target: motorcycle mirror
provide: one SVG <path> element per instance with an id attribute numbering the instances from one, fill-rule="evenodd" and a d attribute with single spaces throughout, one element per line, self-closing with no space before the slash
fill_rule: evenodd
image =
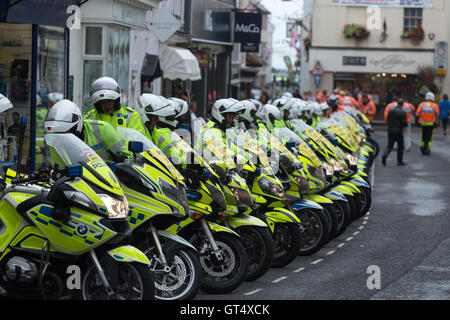
<path id="1" fill-rule="evenodd" d="M 83 167 L 80 165 L 70 165 L 72 166 L 68 166 L 66 170 L 66 176 L 71 177 L 81 177 L 83 174 Z"/>
<path id="2" fill-rule="evenodd" d="M 143 152 L 143 147 L 144 149 L 143 143 L 139 141 L 129 141 L 128 146 L 128 150 L 134 153 L 139 153 Z"/>

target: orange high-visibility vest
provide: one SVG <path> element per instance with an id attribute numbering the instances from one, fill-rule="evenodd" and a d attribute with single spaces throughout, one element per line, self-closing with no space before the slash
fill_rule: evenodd
<path id="1" fill-rule="evenodd" d="M 324 92 L 319 92 L 316 97 L 317 102 L 321 103 L 325 103 L 327 101 L 328 97 L 329 96 L 322 93 Z"/>
<path id="2" fill-rule="evenodd" d="M 423 101 L 418 107 L 416 114 L 419 120 L 418 119 L 419 124 L 429 124 L 434 123 L 439 116 L 439 109 L 438 105 L 434 102 L 430 101 Z"/>
<path id="3" fill-rule="evenodd" d="M 396 103 L 395 101 L 391 103 L 386 106 L 384 116 L 385 123 L 387 124 L 387 120 L 389 111 L 393 109 L 397 106 L 397 101 Z"/>
<path id="4" fill-rule="evenodd" d="M 364 105 L 362 102 L 358 104 L 358 108 L 360 112 L 361 112 L 367 117 L 369 121 L 373 122 L 375 116 L 377 111 L 376 108 L 376 107 L 373 101 L 369 101 L 367 105 Z"/>
<path id="5" fill-rule="evenodd" d="M 350 96 L 344 96 L 342 99 L 341 105 L 344 107 L 350 107 L 355 108 L 357 104 L 356 100 L 352 97 Z"/>
<path id="6" fill-rule="evenodd" d="M 402 108 L 407 114 L 407 120 L 409 124 L 411 121 L 411 117 L 412 115 L 415 111 L 415 106 L 408 102 L 405 102 Z"/>

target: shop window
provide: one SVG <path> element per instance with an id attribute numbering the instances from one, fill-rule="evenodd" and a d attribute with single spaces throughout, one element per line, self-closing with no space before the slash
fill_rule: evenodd
<path id="1" fill-rule="evenodd" d="M 115 27 L 110 27 L 109 30 L 108 53 L 107 64 L 107 75 L 115 79 L 121 88 L 122 96 L 122 105 L 128 105 L 128 100 L 129 72 L 129 59 L 130 37 L 130 29 Z"/>
<path id="2" fill-rule="evenodd" d="M 13 104 L 14 108 L 0 115 L 0 175 L 3 174 L 2 167 L 17 165 L 18 145 L 21 142 L 23 146 L 23 155 L 21 160 L 22 168 L 24 170 L 29 153 L 30 133 L 29 124 L 25 133 L 24 141 L 19 141 L 20 135 L 20 118 L 24 116 L 30 119 L 31 103 L 31 81 L 32 25 L 26 24 L 0 23 L 0 93 L 7 97 Z"/>
<path id="3" fill-rule="evenodd" d="M 104 28 L 100 27 L 86 26 L 85 50 L 85 54 L 88 55 L 95 55 L 100 56 L 102 55 L 103 39 L 102 41 L 103 35 L 103 29 Z"/>
<path id="4" fill-rule="evenodd" d="M 38 69 L 37 73 L 38 77 L 37 89 L 36 116 L 36 141 L 35 168 L 41 168 L 44 164 L 48 167 L 51 165 L 48 147 L 44 143 L 44 122 L 47 111 L 57 102 L 64 98 L 65 80 L 65 56 L 66 58 L 65 33 L 64 28 L 47 26 L 39 26 L 38 37 Z"/>
<path id="5" fill-rule="evenodd" d="M 423 13 L 423 9 L 421 8 L 405 8 L 404 11 L 404 32 L 408 31 L 413 28 L 420 26 L 422 26 Z"/>

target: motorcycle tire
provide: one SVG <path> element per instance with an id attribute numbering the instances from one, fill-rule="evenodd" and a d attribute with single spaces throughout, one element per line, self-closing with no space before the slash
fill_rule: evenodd
<path id="1" fill-rule="evenodd" d="M 329 226 L 328 231 L 328 238 L 327 242 L 332 239 L 333 239 L 338 229 L 338 217 L 336 212 L 334 209 L 334 203 L 332 204 L 322 204 Z"/>
<path id="2" fill-rule="evenodd" d="M 223 255 L 224 261 L 220 263 L 213 261 L 215 258 L 212 253 L 200 256 L 200 261 L 203 271 L 203 277 L 201 289 L 207 293 L 212 294 L 226 294 L 231 292 L 238 287 L 245 279 L 247 275 L 248 265 L 248 258 L 243 245 L 240 239 L 234 235 L 226 232 L 218 232 L 213 235 L 214 238 Z"/>
<path id="3" fill-rule="evenodd" d="M 155 283 L 155 296 L 156 300 L 193 300 L 199 291 L 202 281 L 202 269 L 197 252 L 189 248 L 183 248 L 176 251 L 168 262 L 170 267 L 170 271 L 158 270 L 157 264 L 154 271 Z M 155 262 L 154 255 L 149 257 L 150 260 L 152 257 Z"/>
<path id="4" fill-rule="evenodd" d="M 376 159 L 378 155 L 380 150 L 380 146 L 379 146 L 378 142 L 371 137 L 369 137 L 368 136 L 367 141 L 372 149 L 374 149 L 374 151 L 372 155 L 371 153 L 371 158 L 372 160 Z"/>
<path id="5" fill-rule="evenodd" d="M 371 188 L 369 187 L 359 187 L 359 189 L 363 192 L 360 194 L 361 200 L 361 211 L 359 217 L 362 217 L 368 213 L 370 209 L 372 200 L 371 192 Z"/>
<path id="6" fill-rule="evenodd" d="M 155 288 L 154 275 L 149 266 L 139 263 L 123 263 L 117 262 L 119 271 L 119 282 L 114 297 L 109 297 L 104 287 L 97 283 L 99 277 L 95 265 L 90 265 L 84 274 L 81 287 L 81 299 L 86 300 L 109 300 L 113 299 L 122 300 L 155 300 Z M 139 296 L 129 296 L 138 292 L 138 288 L 140 292 Z"/>
<path id="7" fill-rule="evenodd" d="M 351 213 L 350 204 L 346 201 L 337 201 L 335 202 L 336 208 L 334 209 L 338 212 L 338 216 L 342 216 L 342 220 L 343 220 L 341 227 L 337 232 L 334 238 L 336 238 L 343 234 L 351 222 Z"/>
<path id="8" fill-rule="evenodd" d="M 328 238 L 328 233 L 326 232 L 328 229 L 328 223 L 325 217 L 323 210 L 304 209 L 296 212 L 297 217 L 301 220 L 302 239 L 302 243 L 301 247 L 299 251 L 299 255 L 305 256 L 309 256 L 320 250 L 327 242 Z"/>
<path id="9" fill-rule="evenodd" d="M 354 222 L 357 218 L 360 212 L 357 206 L 357 204 L 354 195 L 345 195 L 346 198 L 348 202 L 350 209 L 350 224 Z"/>
<path id="10" fill-rule="evenodd" d="M 274 245 L 270 230 L 269 228 L 243 226 L 236 229 L 241 238 L 243 244 L 248 257 L 248 269 L 245 281 L 253 281 L 261 277 L 268 271 L 272 264 L 274 256 Z"/>
<path id="11" fill-rule="evenodd" d="M 274 257 L 273 262 L 271 266 L 273 268 L 280 268 L 285 266 L 289 264 L 295 260 L 301 247 L 302 239 L 301 230 L 298 224 L 292 223 L 275 223 L 274 231 L 272 235 L 274 243 Z"/>

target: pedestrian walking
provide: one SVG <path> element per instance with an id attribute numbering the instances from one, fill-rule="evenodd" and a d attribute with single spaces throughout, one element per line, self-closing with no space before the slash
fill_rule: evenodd
<path id="1" fill-rule="evenodd" d="M 422 139 L 420 148 L 423 155 L 430 155 L 431 146 L 433 137 L 434 129 L 437 125 L 437 121 L 439 120 L 439 106 L 435 102 L 435 96 L 432 92 L 426 93 L 425 101 L 420 104 L 417 109 L 416 115 L 418 118 L 418 123 L 420 124 L 422 131 Z"/>
<path id="2" fill-rule="evenodd" d="M 405 100 L 403 103 L 403 99 L 400 99 L 398 103 L 402 105 L 402 109 L 407 113 L 407 118 L 408 126 L 404 129 L 404 133 L 405 151 L 408 152 L 411 150 L 411 133 L 412 117 L 413 113 L 414 115 L 415 109 L 414 105 Z"/>
<path id="3" fill-rule="evenodd" d="M 403 166 L 408 165 L 403 162 L 404 141 L 403 136 L 403 128 L 407 127 L 407 116 L 401 105 L 397 103 L 395 107 L 389 111 L 387 116 L 388 132 L 388 143 L 384 151 L 382 158 L 382 162 L 383 166 L 386 166 L 386 161 L 390 153 L 393 149 L 395 143 L 397 143 L 397 166 Z"/>
<path id="4" fill-rule="evenodd" d="M 444 94 L 443 99 L 439 104 L 440 119 L 442 123 L 443 133 L 445 135 L 447 135 L 447 129 L 449 114 L 450 106 L 450 102 L 448 99 L 448 95 L 446 94 Z"/>

